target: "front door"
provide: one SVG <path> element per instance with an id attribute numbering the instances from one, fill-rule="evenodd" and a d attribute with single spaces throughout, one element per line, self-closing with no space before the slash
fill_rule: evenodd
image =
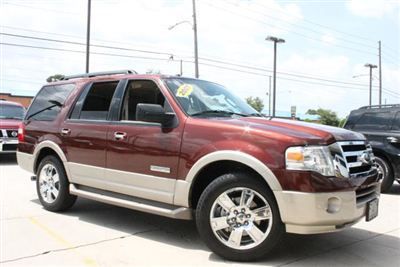
<path id="1" fill-rule="evenodd" d="M 112 121 L 108 127 L 107 139 L 108 143 L 106 157 L 106 168 L 105 175 L 106 179 L 113 191 L 142 198 L 154 200 L 167 203 L 173 203 L 173 193 L 176 179 L 183 126 L 181 122 L 176 128 L 170 129 L 163 129 L 160 124 L 140 121 L 136 121 L 136 107 L 138 103 L 158 104 L 163 106 L 166 111 L 173 111 L 156 83 L 150 80 L 130 80 L 127 84 L 122 100 L 116 120 Z"/>

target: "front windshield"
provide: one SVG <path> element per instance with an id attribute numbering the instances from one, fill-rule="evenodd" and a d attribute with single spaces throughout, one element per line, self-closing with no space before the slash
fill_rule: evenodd
<path id="1" fill-rule="evenodd" d="M 10 105 L 1 104 L 0 107 L 0 119 L 15 119 L 22 120 L 24 116 L 25 112 L 25 110 L 23 107 Z"/>
<path id="2" fill-rule="evenodd" d="M 184 111 L 191 116 L 231 116 L 235 115 L 242 116 L 260 116 L 262 115 L 248 105 L 245 101 L 231 93 L 227 89 L 220 85 L 206 81 L 187 78 L 168 78 L 164 80 L 167 86 L 180 104 Z"/>

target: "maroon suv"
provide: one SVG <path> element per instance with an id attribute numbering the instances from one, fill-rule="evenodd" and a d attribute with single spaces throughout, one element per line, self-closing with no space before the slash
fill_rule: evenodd
<path id="1" fill-rule="evenodd" d="M 195 219 L 201 236 L 212 251 L 228 259 L 242 261 L 260 259 L 273 248 L 284 232 L 306 234 L 331 232 L 343 229 L 364 218 L 368 221 L 377 216 L 380 182 L 371 147 L 362 134 L 337 128 L 288 120 L 266 118 L 219 84 L 197 79 L 159 75 L 141 75 L 129 72 L 97 73 L 66 77 L 62 81 L 45 85 L 36 96 L 19 131 L 18 162 L 21 167 L 36 174 L 38 198 L 46 210 L 59 211 L 70 208 L 78 196 L 128 208 L 179 219 Z"/>

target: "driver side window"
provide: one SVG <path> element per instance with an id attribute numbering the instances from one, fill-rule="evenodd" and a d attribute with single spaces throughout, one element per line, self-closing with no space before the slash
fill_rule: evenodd
<path id="1" fill-rule="evenodd" d="M 129 82 L 125 94 L 121 113 L 120 117 L 121 121 L 137 121 L 136 115 L 137 105 L 145 103 L 146 104 L 156 104 L 162 106 L 166 112 L 172 112 L 172 109 L 161 92 L 158 87 L 153 81 L 147 80 L 134 80 Z"/>

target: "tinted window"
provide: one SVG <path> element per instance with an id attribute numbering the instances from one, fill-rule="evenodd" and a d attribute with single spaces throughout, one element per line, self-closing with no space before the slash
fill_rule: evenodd
<path id="1" fill-rule="evenodd" d="M 136 120 L 136 108 L 139 103 L 153 104 L 157 104 L 163 106 L 165 111 L 169 112 L 173 111 L 172 110 L 169 105 L 164 96 L 154 82 L 145 80 L 141 81 L 137 79 L 136 81 L 132 81 L 128 84 L 127 89 L 125 93 L 124 99 L 121 116 L 121 120 Z"/>
<path id="2" fill-rule="evenodd" d="M 24 116 L 25 112 L 25 110 L 23 107 L 11 105 L 4 104 L 0 104 L 0 119 L 15 119 L 22 120 Z"/>
<path id="3" fill-rule="evenodd" d="M 106 120 L 109 112 L 110 106 L 111 101 L 118 83 L 119 82 L 109 82 L 105 83 L 94 83 L 91 87 L 84 101 L 81 112 L 80 111 L 79 119 L 100 120 Z M 76 113 L 74 109 L 73 113 Z"/>
<path id="4" fill-rule="evenodd" d="M 389 112 L 376 112 L 372 113 L 367 113 L 363 114 L 360 118 L 355 124 L 355 125 L 354 129 L 377 130 L 384 130 L 388 129 L 391 123 L 392 119 L 392 114 Z"/>
<path id="5" fill-rule="evenodd" d="M 400 112 L 397 112 L 395 116 L 395 119 L 393 120 L 392 129 L 395 130 L 400 130 Z"/>
<path id="6" fill-rule="evenodd" d="M 62 85 L 46 86 L 42 88 L 38 94 L 35 98 L 28 111 L 26 118 L 28 119 L 49 121 L 54 120 L 59 112 L 61 108 L 60 104 L 63 105 L 67 97 L 76 86 L 73 84 L 64 84 Z"/>

